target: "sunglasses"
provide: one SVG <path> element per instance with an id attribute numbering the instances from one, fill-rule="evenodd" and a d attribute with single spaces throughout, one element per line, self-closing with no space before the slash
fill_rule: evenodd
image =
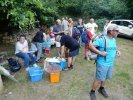
<path id="1" fill-rule="evenodd" d="M 112 30 L 118 32 L 120 31 L 118 30 Z"/>

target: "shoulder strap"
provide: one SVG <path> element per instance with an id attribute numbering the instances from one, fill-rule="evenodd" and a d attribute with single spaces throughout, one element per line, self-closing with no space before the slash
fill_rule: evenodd
<path id="1" fill-rule="evenodd" d="M 105 42 L 104 45 L 104 50 L 106 53 L 106 45 L 107 47 L 106 42 L 106 38 L 104 37 Z M 105 57 L 105 62 L 106 60 L 106 55 Z"/>
<path id="2" fill-rule="evenodd" d="M 104 50 L 106 53 L 106 39 L 104 35 L 103 37 L 105 41 L 104 44 Z M 104 58 L 106 62 L 106 55 Z M 96 59 L 94 63 L 95 65 L 96 61 Z"/>

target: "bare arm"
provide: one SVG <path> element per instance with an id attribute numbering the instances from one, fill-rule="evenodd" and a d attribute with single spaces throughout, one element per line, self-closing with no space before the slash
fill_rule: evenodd
<path id="1" fill-rule="evenodd" d="M 60 34 L 64 33 L 64 31 L 60 31 L 58 32 L 54 32 L 54 34 Z"/>
<path id="2" fill-rule="evenodd" d="M 47 40 L 46 33 L 43 33 L 43 40 L 46 41 Z"/>
<path id="3" fill-rule="evenodd" d="M 92 43 L 93 42 L 90 42 L 89 47 L 90 50 L 100 55 L 105 56 L 106 56 L 107 53 L 104 51 L 102 52 L 97 49 Z"/>
<path id="4" fill-rule="evenodd" d="M 95 28 L 95 33 L 99 32 L 98 31 L 98 25 L 96 23 Z"/>
<path id="5" fill-rule="evenodd" d="M 60 58 L 62 58 L 64 53 L 64 46 L 61 46 L 61 51 Z"/>
<path id="6" fill-rule="evenodd" d="M 98 32 L 98 27 L 99 26 L 95 27 L 96 33 Z"/>

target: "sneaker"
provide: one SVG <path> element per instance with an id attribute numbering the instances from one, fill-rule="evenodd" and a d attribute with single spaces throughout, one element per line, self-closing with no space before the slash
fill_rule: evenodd
<path id="1" fill-rule="evenodd" d="M 98 92 L 104 96 L 106 98 L 108 98 L 109 97 L 104 88 L 102 89 L 98 89 Z"/>
<path id="2" fill-rule="evenodd" d="M 91 60 L 87 57 L 85 57 L 83 58 L 87 61 L 89 61 Z"/>
<path id="3" fill-rule="evenodd" d="M 29 67 L 28 68 L 27 66 L 26 71 L 29 71 Z"/>
<path id="4" fill-rule="evenodd" d="M 96 100 L 96 97 L 95 92 L 90 92 L 90 99 L 92 100 Z"/>
<path id="5" fill-rule="evenodd" d="M 33 63 L 33 67 L 37 67 L 39 66 L 35 63 L 34 65 Z"/>
<path id="6" fill-rule="evenodd" d="M 84 57 L 85 60 L 87 60 L 87 57 Z"/>
<path id="7" fill-rule="evenodd" d="M 73 65 L 70 65 L 70 69 L 73 69 Z"/>

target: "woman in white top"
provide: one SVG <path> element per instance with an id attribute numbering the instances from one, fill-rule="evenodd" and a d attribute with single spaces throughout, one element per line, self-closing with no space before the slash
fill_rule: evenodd
<path id="1" fill-rule="evenodd" d="M 22 34 L 19 38 L 19 40 L 16 44 L 16 48 L 15 53 L 16 56 L 22 58 L 24 60 L 24 64 L 26 68 L 27 71 L 29 68 L 29 62 L 31 61 L 33 65 L 33 66 L 37 66 L 35 62 L 36 62 L 36 59 L 30 51 L 29 52 L 27 40 L 25 40 L 25 36 L 23 35 Z"/>

